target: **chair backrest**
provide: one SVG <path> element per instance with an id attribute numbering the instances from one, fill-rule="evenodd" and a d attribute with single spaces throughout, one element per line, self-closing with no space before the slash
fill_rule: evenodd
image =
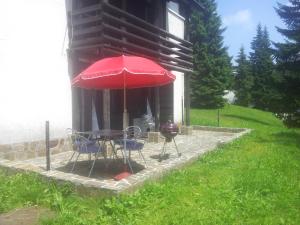
<path id="1" fill-rule="evenodd" d="M 125 129 L 125 130 L 127 134 L 127 138 L 129 139 L 133 139 L 135 140 L 141 138 L 142 132 L 140 128 L 141 127 L 135 126 L 130 126 Z"/>
<path id="2" fill-rule="evenodd" d="M 71 128 L 67 128 L 66 131 L 70 147 L 71 146 L 72 146 L 72 150 L 76 150 L 76 146 L 74 145 L 76 137 L 76 135 L 77 131 Z"/>
<path id="3" fill-rule="evenodd" d="M 84 137 L 84 132 L 79 132 L 73 129 L 69 128 L 67 130 L 68 138 L 72 146 L 72 148 L 74 151 L 78 151 L 81 148 L 86 148 L 86 145 L 90 142 L 89 138 Z"/>

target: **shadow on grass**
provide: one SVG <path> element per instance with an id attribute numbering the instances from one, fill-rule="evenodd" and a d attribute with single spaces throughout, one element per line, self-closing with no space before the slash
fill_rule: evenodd
<path id="1" fill-rule="evenodd" d="M 291 146 L 296 145 L 296 147 L 300 149 L 300 133 L 297 132 L 292 130 L 293 131 L 285 131 L 273 133 L 269 135 L 265 136 L 256 137 L 258 143 L 274 143 L 285 146 Z"/>
<path id="2" fill-rule="evenodd" d="M 296 144 L 297 147 L 300 148 L 300 133 L 293 131 L 287 131 L 285 132 L 281 132 L 275 133 L 272 135 L 276 138 L 276 142 L 277 142 L 283 145 L 287 145 L 285 146 Z"/>
<path id="3" fill-rule="evenodd" d="M 271 125 L 271 124 L 260 120 L 244 116 L 240 116 L 232 114 L 222 114 L 221 116 L 230 118 L 239 119 L 251 122 L 258 123 L 264 125 Z"/>

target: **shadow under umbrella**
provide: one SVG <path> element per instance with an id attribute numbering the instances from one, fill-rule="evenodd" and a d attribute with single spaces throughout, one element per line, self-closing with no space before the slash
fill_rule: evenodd
<path id="1" fill-rule="evenodd" d="M 124 171 L 124 163 L 123 159 L 99 159 L 97 160 L 96 160 L 94 168 L 90 178 L 103 179 L 112 179 L 118 174 L 119 174 Z M 87 177 L 89 173 L 92 163 L 88 160 L 84 160 L 82 161 L 77 161 L 76 166 L 72 174 L 74 174 Z M 140 164 L 135 161 L 131 161 L 131 165 L 134 172 L 134 174 L 139 172 L 145 168 L 144 166 Z M 61 171 L 66 173 L 70 173 L 71 170 L 74 162 L 70 162 L 64 166 L 57 168 L 58 171 Z"/>

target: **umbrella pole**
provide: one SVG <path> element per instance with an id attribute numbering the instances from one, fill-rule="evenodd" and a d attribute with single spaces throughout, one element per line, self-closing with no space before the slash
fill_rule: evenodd
<path id="1" fill-rule="evenodd" d="M 124 95 L 123 93 L 124 97 L 124 101 L 123 116 L 123 129 L 126 129 L 128 126 L 128 118 L 127 105 L 126 90 L 126 88 L 124 88 Z"/>
<path id="2" fill-rule="evenodd" d="M 126 166 L 127 160 L 127 152 L 126 154 L 127 149 L 125 148 L 127 148 L 126 144 L 127 134 L 126 130 L 127 126 L 127 115 L 126 98 L 126 88 L 124 84 L 123 100 L 124 100 L 123 117 L 123 130 L 124 134 L 123 132 L 124 150 L 124 163 Z"/>

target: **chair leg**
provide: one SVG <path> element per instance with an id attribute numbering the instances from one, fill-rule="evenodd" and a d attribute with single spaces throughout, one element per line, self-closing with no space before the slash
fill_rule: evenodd
<path id="1" fill-rule="evenodd" d="M 113 150 L 112 155 L 113 159 L 118 159 L 117 152 L 113 146 L 112 152 Z"/>
<path id="2" fill-rule="evenodd" d="M 124 160 L 126 160 L 132 174 L 134 173 L 132 167 L 130 160 L 130 159 L 131 158 L 126 156 L 126 159 Z M 129 149 L 129 153 L 130 155 L 130 151 Z M 124 154 L 125 155 L 126 155 L 125 151 Z"/>
<path id="3" fill-rule="evenodd" d="M 115 146 L 112 142 L 110 139 L 110 144 L 112 148 L 112 152 L 113 160 L 115 156 L 117 160 L 118 158 L 117 153 L 115 147 Z"/>
<path id="4" fill-rule="evenodd" d="M 70 163 L 74 156 L 76 152 L 74 151 L 71 157 L 68 161 L 68 165 Z"/>
<path id="5" fill-rule="evenodd" d="M 128 158 L 128 163 L 130 170 L 132 174 L 134 173 L 132 167 L 132 166 L 129 159 Z"/>
<path id="6" fill-rule="evenodd" d="M 72 169 L 71 170 L 71 174 L 73 172 L 77 161 L 81 153 L 78 153 L 78 154 L 75 161 L 74 162 Z"/>
<path id="7" fill-rule="evenodd" d="M 146 168 L 147 168 L 147 165 L 144 155 L 143 155 L 141 150 L 138 150 L 140 156 L 143 160 Z"/>
<path id="8" fill-rule="evenodd" d="M 89 178 L 93 170 L 95 163 L 98 158 L 98 156 L 99 152 L 98 151 L 95 155 L 95 159 L 94 160 L 91 168 L 88 176 Z"/>
<path id="9" fill-rule="evenodd" d="M 123 150 L 121 148 L 119 149 L 121 152 L 123 160 L 125 156 Z"/>

